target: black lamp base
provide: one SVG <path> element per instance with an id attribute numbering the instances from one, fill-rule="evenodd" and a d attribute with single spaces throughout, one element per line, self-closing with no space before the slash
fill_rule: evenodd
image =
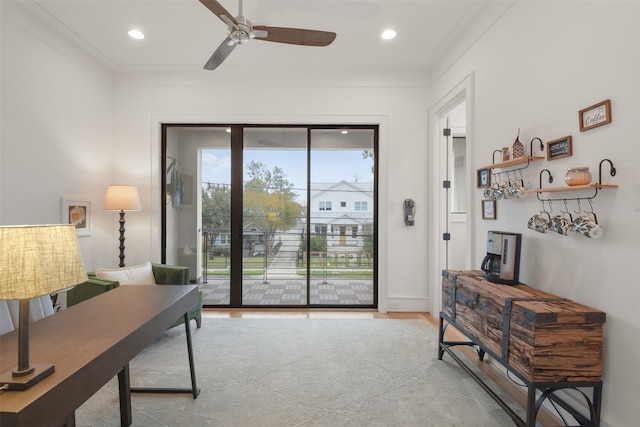
<path id="1" fill-rule="evenodd" d="M 26 375 L 22 375 L 16 376 L 13 371 L 9 371 L 3 372 L 0 376 L 0 389 L 18 391 L 23 391 L 28 389 L 55 371 L 55 365 L 49 364 L 35 364 L 31 366 L 35 368 L 33 372 Z"/>
<path id="2" fill-rule="evenodd" d="M 125 238 L 125 213 L 122 209 L 120 212 L 120 217 L 119 222 L 120 226 L 119 230 L 120 234 L 119 241 L 120 242 L 119 249 L 120 250 L 119 257 L 120 261 L 119 266 L 121 268 L 125 266 L 124 260 L 125 258 L 125 244 L 124 246 Z"/>

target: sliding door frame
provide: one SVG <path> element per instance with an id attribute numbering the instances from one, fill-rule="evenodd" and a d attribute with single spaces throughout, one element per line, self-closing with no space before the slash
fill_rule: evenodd
<path id="1" fill-rule="evenodd" d="M 378 308 L 379 298 L 378 280 L 379 270 L 378 244 L 379 240 L 379 146 L 379 124 L 341 124 L 329 125 L 307 124 L 246 124 L 194 123 L 161 123 L 160 181 L 161 185 L 161 201 L 167 200 L 166 158 L 167 148 L 167 129 L 173 127 L 226 127 L 231 129 L 231 209 L 230 230 L 231 234 L 230 261 L 230 304 L 210 307 L 240 308 L 331 308 L 364 309 Z M 313 130 L 350 129 L 373 130 L 374 169 L 373 178 L 373 290 L 373 303 L 369 305 L 339 305 L 311 304 L 311 286 L 310 263 L 311 251 L 306 251 L 307 260 L 306 267 L 307 304 L 291 306 L 242 305 L 242 255 L 243 213 L 243 131 L 247 128 L 307 128 L 307 153 L 306 224 L 305 233 L 307 245 L 309 244 L 311 235 L 310 222 L 311 211 L 309 205 L 311 197 L 311 135 Z M 161 203 L 161 262 L 166 264 L 167 254 L 167 212 L 166 203 Z"/>

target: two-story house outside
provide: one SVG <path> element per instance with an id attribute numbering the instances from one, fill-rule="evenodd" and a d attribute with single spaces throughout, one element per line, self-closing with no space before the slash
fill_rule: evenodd
<path id="1" fill-rule="evenodd" d="M 310 230 L 312 235 L 323 235 L 327 237 L 327 251 L 358 252 L 362 250 L 367 235 L 371 236 L 374 216 L 373 183 L 348 182 L 344 180 L 336 183 L 311 183 L 310 214 Z"/>

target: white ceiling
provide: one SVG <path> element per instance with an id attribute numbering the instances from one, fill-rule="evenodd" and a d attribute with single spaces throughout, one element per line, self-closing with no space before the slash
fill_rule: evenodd
<path id="1" fill-rule="evenodd" d="M 244 2 L 244 15 L 255 24 L 333 31 L 337 33 L 337 39 L 328 47 L 305 47 L 254 40 L 236 48 L 218 70 L 232 70 L 240 68 L 302 70 L 360 70 L 365 69 L 427 71 L 464 31 L 490 1 L 470 0 L 248 0 Z M 226 25 L 197 0 L 21 0 L 23 5 L 67 36 L 94 57 L 114 71 L 139 70 L 199 70 L 226 36 Z M 127 31 L 134 27 L 143 31 L 147 37 L 139 42 L 128 37 Z M 220 0 L 221 4 L 235 16 L 238 11 L 238 0 Z M 391 26 L 399 35 L 393 40 L 387 41 L 380 39 L 380 33 Z"/>

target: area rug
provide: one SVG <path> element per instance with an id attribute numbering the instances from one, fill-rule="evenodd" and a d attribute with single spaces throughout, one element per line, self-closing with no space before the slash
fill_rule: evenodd
<path id="1" fill-rule="evenodd" d="M 358 319 L 286 319 L 252 318 L 230 319 L 205 318 L 201 329 L 192 328 L 197 381 L 202 393 L 195 401 L 189 394 L 136 394 L 132 396 L 133 426 L 264 426 L 268 427 L 293 426 L 512 426 L 514 421 L 460 368 L 446 354 L 443 361 L 437 360 L 437 331 L 424 320 Z M 178 327 L 166 332 L 132 361 L 130 367 L 132 385 L 152 387 L 190 387 L 184 328 Z M 115 378 L 76 411 L 77 426 L 119 426 L 118 386 Z"/>

